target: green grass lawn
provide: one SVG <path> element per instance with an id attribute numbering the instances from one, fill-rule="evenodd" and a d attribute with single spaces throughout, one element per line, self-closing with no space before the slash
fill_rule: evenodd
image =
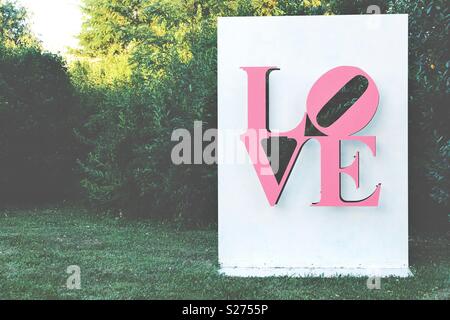
<path id="1" fill-rule="evenodd" d="M 410 243 L 411 268 L 415 276 L 407 279 L 395 278 L 382 279 L 381 290 L 367 290 L 366 279 L 345 277 L 337 278 L 232 278 L 218 275 L 217 250 L 217 233 L 215 228 L 203 230 L 179 230 L 175 226 L 147 221 L 133 221 L 106 216 L 91 215 L 84 209 L 64 207 L 60 208 L 1 210 L 0 215 L 0 299 L 7 299 L 310 299 L 450 299 L 450 259 L 448 238 L 414 239 Z M 81 269 L 81 290 L 66 289 L 66 268 L 70 265 L 79 265 Z"/>

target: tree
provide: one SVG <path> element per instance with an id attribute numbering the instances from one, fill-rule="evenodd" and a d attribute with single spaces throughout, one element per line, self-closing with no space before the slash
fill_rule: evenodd
<path id="1" fill-rule="evenodd" d="M 0 0 L 0 46 L 12 47 L 23 46 L 37 46 L 38 42 L 31 32 L 27 22 L 27 13 L 25 9 L 17 6 L 14 2 Z"/>

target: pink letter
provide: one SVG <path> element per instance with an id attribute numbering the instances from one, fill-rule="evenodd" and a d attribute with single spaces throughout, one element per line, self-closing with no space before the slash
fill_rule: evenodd
<path id="1" fill-rule="evenodd" d="M 381 188 L 381 184 L 377 184 L 375 191 L 368 197 L 359 201 L 346 201 L 341 198 L 341 172 L 349 175 L 354 181 L 357 189 L 359 186 L 359 152 L 356 152 L 355 159 L 351 165 L 341 169 L 340 162 L 340 153 L 341 138 L 327 137 L 317 137 L 321 145 L 321 200 L 317 203 L 313 203 L 313 206 L 378 206 L 379 196 Z M 364 137 L 347 137 L 346 140 L 356 140 L 365 143 L 371 149 L 374 156 L 376 155 L 376 137 L 372 136 Z"/>
<path id="2" fill-rule="evenodd" d="M 268 101 L 265 100 L 268 95 L 268 89 L 265 84 L 268 83 L 269 72 L 279 69 L 275 67 L 242 67 L 247 72 L 248 80 L 248 127 L 247 132 L 242 135 L 241 139 L 244 143 L 249 154 L 259 179 L 262 185 L 270 205 L 273 206 L 277 203 L 300 151 L 305 142 L 311 138 L 304 136 L 306 120 L 306 115 L 297 127 L 289 132 L 279 133 L 272 133 L 267 126 L 268 120 Z M 287 137 L 296 141 L 296 145 L 284 172 L 282 172 L 281 181 L 277 180 L 272 170 L 267 174 L 268 168 L 266 167 L 269 162 L 265 152 L 252 152 L 252 150 L 258 150 L 262 148 L 261 141 L 271 137 Z M 255 131 L 258 136 L 257 140 L 259 145 L 255 148 L 250 145 L 249 139 L 244 139 L 251 131 Z"/>
<path id="3" fill-rule="evenodd" d="M 369 146 L 374 156 L 376 155 L 376 138 L 372 136 L 350 136 L 363 129 L 370 121 L 376 112 L 379 98 L 378 91 L 374 82 L 367 73 L 358 68 L 344 66 L 332 69 L 319 78 L 310 91 L 307 100 L 307 108 L 308 114 L 314 126 L 328 136 L 317 138 L 321 145 L 321 201 L 312 205 L 319 206 L 378 206 L 381 184 L 376 185 L 376 190 L 367 198 L 359 201 L 346 201 L 341 198 L 340 185 L 341 173 L 345 173 L 352 177 L 355 182 L 357 188 L 359 188 L 359 153 L 355 155 L 355 160 L 349 167 L 341 168 L 340 163 L 340 146 L 341 140 L 358 140 Z M 368 86 L 366 90 L 352 106 L 338 119 L 328 127 L 323 127 L 318 124 L 317 117 L 320 111 L 333 96 L 355 76 L 364 76 L 368 81 Z"/>

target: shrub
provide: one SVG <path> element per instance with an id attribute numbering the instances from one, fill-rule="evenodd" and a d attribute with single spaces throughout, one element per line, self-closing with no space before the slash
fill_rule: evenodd
<path id="1" fill-rule="evenodd" d="M 55 200 L 67 197 L 73 192 L 76 185 L 75 164 L 75 156 L 78 152 L 76 141 L 73 136 L 71 128 L 75 125 L 73 112 L 76 101 L 63 61 L 60 57 L 50 54 L 41 52 L 37 47 L 22 47 L 8 48 L 0 47 L 0 199 L 2 203 Z"/>

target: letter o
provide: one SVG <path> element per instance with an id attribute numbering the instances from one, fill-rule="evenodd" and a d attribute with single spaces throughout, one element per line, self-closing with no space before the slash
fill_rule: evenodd
<path id="1" fill-rule="evenodd" d="M 359 68 L 350 66 L 341 66 L 332 69 L 324 74 L 315 82 L 310 91 L 307 98 L 307 113 L 313 125 L 320 131 L 329 136 L 342 137 L 349 136 L 363 129 L 371 120 L 375 114 L 378 106 L 379 98 L 378 90 L 375 83 L 369 75 Z M 368 85 L 366 90 L 352 106 L 339 118 L 334 123 L 327 127 L 323 127 L 318 124 L 317 117 L 321 110 L 327 103 L 331 99 L 352 79 L 357 76 L 364 76 L 368 81 Z"/>

